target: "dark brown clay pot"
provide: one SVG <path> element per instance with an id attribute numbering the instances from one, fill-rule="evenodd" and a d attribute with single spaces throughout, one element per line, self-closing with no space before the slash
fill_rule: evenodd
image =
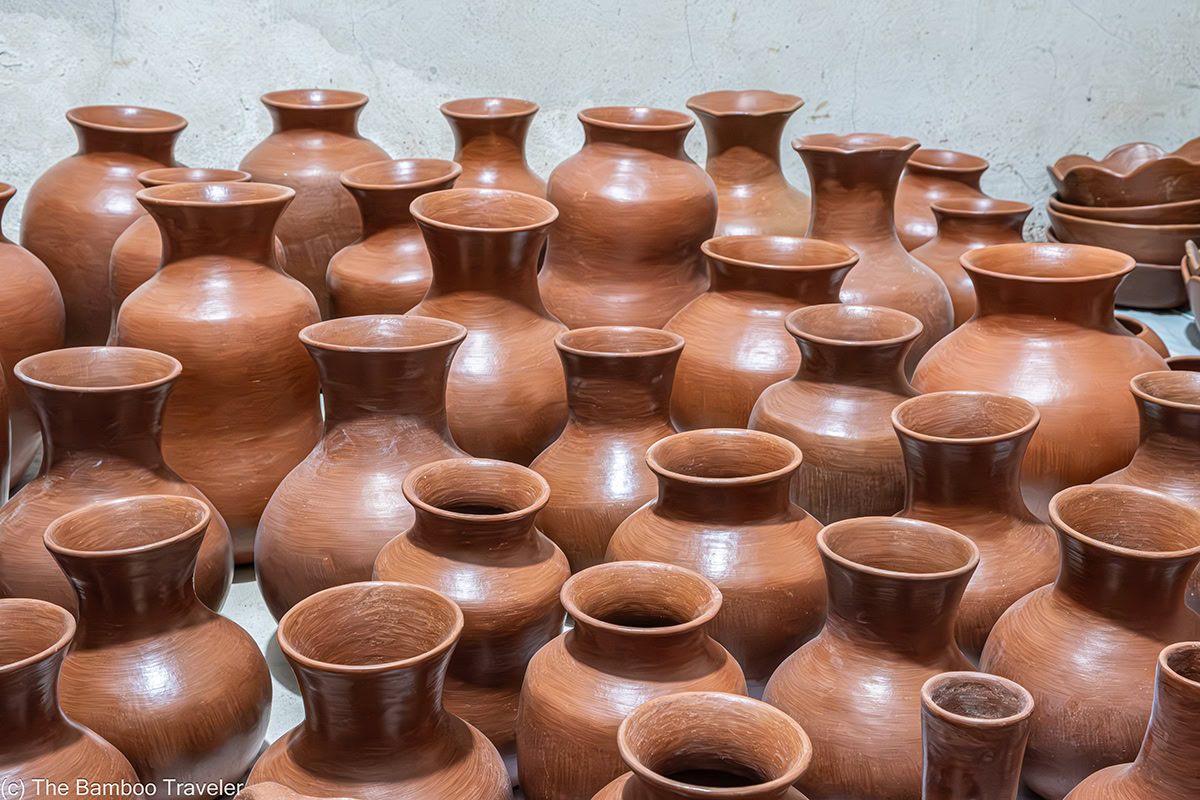
<path id="1" fill-rule="evenodd" d="M 538 517 L 538 527 L 563 550 L 575 572 L 602 562 L 610 537 L 623 520 L 655 496 L 656 480 L 644 461 L 649 445 L 676 432 L 669 419 L 669 405 L 676 363 L 684 343 L 679 335 L 649 328 L 595 327 L 560 333 L 555 341 L 566 376 L 569 419 L 561 435 L 529 466 L 543 476 L 552 489 L 549 501 Z"/>
<path id="2" fill-rule="evenodd" d="M 693 96 L 686 106 L 695 113 L 704 128 L 707 145 L 706 170 L 716 186 L 719 210 L 714 236 L 769 235 L 804 237 L 811 210 L 811 198 L 788 183 L 781 168 L 781 140 L 786 123 L 805 101 L 794 95 L 758 90 L 741 91 L 715 91 Z"/>
<path id="3" fill-rule="evenodd" d="M 924 752 L 922 800 L 1015 800 L 1020 784 L 1021 767 L 1028 738 L 1034 703 L 1032 695 L 1020 685 L 1006 679 L 976 672 L 947 672 L 929 679 L 921 689 L 923 748 Z"/>
<path id="4" fill-rule="evenodd" d="M 1132 763 L 1109 767 L 1092 775 L 1079 784 L 1068 796 L 1069 800 L 1183 800 L 1200 796 L 1200 772 L 1196 767 L 1200 754 L 1200 642 L 1186 642 L 1167 647 L 1159 654 L 1151 718 L 1137 757 Z"/>
<path id="5" fill-rule="evenodd" d="M 11 462 L 10 485 L 16 486 L 30 466 L 41 443 L 41 435 L 36 416 L 22 386 L 13 373 L 16 363 L 27 356 L 62 347 L 65 333 L 65 314 L 62 296 L 54 277 L 40 260 L 26 249 L 8 239 L 0 232 L 0 322 L 0 365 L 7 398 Z M 16 191 L 13 186 L 0 182 L 0 218 Z"/>
<path id="6" fill-rule="evenodd" d="M 1139 339 L 1147 344 L 1164 359 L 1168 359 L 1170 355 L 1169 349 L 1158 334 L 1148 325 L 1130 316 L 1115 313 L 1114 317 L 1119 324 Z"/>
<path id="7" fill-rule="evenodd" d="M 818 544 L 828 583 L 827 618 L 821 633 L 782 663 L 768 683 L 763 699 L 787 713 L 809 732 L 814 744 L 814 761 L 796 786 L 814 800 L 852 797 L 861 800 L 920 800 L 922 783 L 921 688 L 929 678 L 941 672 L 972 669 L 953 639 L 957 604 L 979 560 L 978 550 L 969 539 L 944 527 L 921 521 L 883 517 L 865 517 L 831 524 L 818 533 Z"/>
<path id="8" fill-rule="evenodd" d="M 255 764 L 247 783 L 277 782 L 304 794 L 322 797 L 345 795 L 366 800 L 509 800 L 512 795 L 509 777 L 495 748 L 482 733 L 442 707 L 442 686 L 451 654 L 463 630 L 464 616 L 456 604 L 443 594 L 419 585 L 366 581 L 327 589 L 300 601 L 281 621 L 277 635 L 280 647 L 295 672 L 305 704 L 305 720 L 271 745 Z"/>
<path id="9" fill-rule="evenodd" d="M 310 289 L 325 315 L 329 309 L 325 274 L 331 257 L 342 248 L 354 242 L 362 233 L 361 221 L 353 199 L 338 180 L 341 173 L 352 167 L 389 158 L 384 150 L 358 133 L 357 119 L 369 98 L 353 91 L 306 89 L 268 92 L 260 98 L 272 118 L 273 132 L 243 158 L 238 168 L 250 173 L 255 181 L 288 186 L 296 191 L 296 198 L 279 222 L 277 231 L 285 249 L 287 271 Z"/>
<path id="10" fill-rule="evenodd" d="M 713 236 L 717 215 L 717 195 L 712 179 L 684 152 L 684 141 L 695 120 L 680 112 L 644 107 L 600 107 L 579 112 L 586 139 L 580 151 L 557 166 L 548 182 L 547 197 L 562 213 L 550 240 L 539 280 L 547 308 L 570 328 L 600 325 L 627 325 L 661 327 L 678 311 L 707 288 L 708 280 L 700 244 Z"/>
<path id="11" fill-rule="evenodd" d="M 981 175 L 991 166 L 985 159 L 964 153 L 941 149 L 920 148 L 913 153 L 906 166 L 896 193 L 896 226 L 899 238 L 905 249 L 911 251 L 933 239 L 939 226 L 931 207 L 933 203 L 949 200 L 977 200 L 986 198 L 980 187 Z"/>
<path id="12" fill-rule="evenodd" d="M 420 302 L 431 284 L 430 255 L 409 207 L 415 198 L 428 192 L 453 188 L 462 168 L 453 162 L 433 159 L 407 159 L 364 164 L 341 173 L 341 181 L 358 205 L 362 221 L 362 235 L 358 240 L 335 253 L 329 263 L 326 276 L 332 316 L 341 317 L 375 314 L 403 314 Z"/>
<path id="13" fill-rule="evenodd" d="M 1045 520 L 1049 498 L 1063 487 L 1087 483 L 1127 464 L 1137 445 L 1137 413 L 1127 389 L 1129 379 L 1144 371 L 1165 369 L 1165 362 L 1147 345 L 1138 340 L 1113 319 L 1114 293 L 1123 276 L 1133 268 L 1133 259 L 1114 251 L 1076 245 L 1046 244 L 1006 244 L 969 251 L 961 259 L 972 280 L 979 303 L 975 316 L 932 349 L 914 373 L 913 384 L 919 391 L 978 390 L 1023 397 L 1037 406 L 1043 418 L 1031 442 L 1022 471 L 1023 493 L 1029 508 Z"/>
<path id="14" fill-rule="evenodd" d="M 75 593 L 41 541 L 48 526 L 58 517 L 99 501 L 139 495 L 177 495 L 203 500 L 207 499 L 164 461 L 161 445 L 163 408 L 181 373 L 178 360 L 157 352 L 131 348 L 97 347 L 64 349 L 31 356 L 18 363 L 16 372 L 41 423 L 46 448 L 39 473 L 0 510 L 0 596 L 40 598 L 76 611 Z M 214 611 L 221 608 L 233 576 L 233 550 L 228 528 L 209 503 L 212 516 L 199 551 L 195 577 L 195 594 Z"/>
<path id="15" fill-rule="evenodd" d="M 937 235 L 911 251 L 912 255 L 934 271 L 948 287 L 954 309 L 954 327 L 960 326 L 975 313 L 976 304 L 974 288 L 968 275 L 961 267 L 960 259 L 963 253 L 986 246 L 1022 242 L 1024 221 L 1032 211 L 1032 206 L 1026 203 L 993 199 L 984 197 L 964 197 L 938 200 L 931 205 L 932 213 L 937 222 Z"/>
<path id="16" fill-rule="evenodd" d="M 417 512 L 412 526 L 385 546 L 374 565 L 375 579 L 414 583 L 442 591 L 462 608 L 465 624 L 450 664 L 444 689 L 445 707 L 486 734 L 505 759 L 512 777 L 516 776 L 515 727 L 520 691 L 528 662 L 535 652 L 561 632 L 565 614 L 558 595 L 571 570 L 563 553 L 534 527 L 535 517 L 547 502 L 551 490 L 543 478 L 528 468 L 500 461 L 461 458 L 439 461 L 415 468 L 404 481 L 404 494 Z"/>
<path id="17" fill-rule="evenodd" d="M 432 260 L 433 280 L 426 297 L 409 313 L 454 321 L 466 327 L 469 335 L 452 362 L 447 393 L 448 418 L 455 441 L 471 455 L 527 464 L 559 435 L 567 418 L 565 381 L 553 340 L 565 327 L 547 311 L 539 295 L 536 270 L 538 257 L 557 212 L 547 201 L 526 194 L 503 190 L 457 189 L 427 193 L 414 200 L 411 208 L 424 237 Z"/>
<path id="18" fill-rule="evenodd" d="M 859 255 L 859 261 L 841 285 L 841 301 L 850 304 L 878 305 L 904 311 L 920 319 L 924 329 L 908 354 L 907 369 L 910 374 L 922 355 L 953 328 L 954 310 L 947 287 L 933 271 L 907 253 L 897 237 L 893 206 L 900 174 L 918 144 L 915 139 L 874 134 L 852 134 L 845 136 L 821 134 L 799 137 L 792 143 L 808 168 L 813 194 L 813 211 L 807 236 L 847 245 Z"/>
<path id="19" fill-rule="evenodd" d="M 988 635 L 997 619 L 1015 602 L 1033 590 L 1053 582 L 1059 567 L 1059 555 L 1053 528 L 1036 517 L 1026 506 L 1021 494 L 1021 463 L 1041 417 L 1035 406 L 1020 398 L 981 392 L 940 392 L 909 399 L 892 410 L 891 419 L 903 452 L 907 477 L 904 508 L 897 516 L 941 524 L 971 538 L 980 550 L 980 562 L 962 599 L 956 623 L 956 640 L 969 659 L 977 663 Z"/>
<path id="20" fill-rule="evenodd" d="M 749 235 L 720 237 L 705 242 L 702 249 L 709 261 L 710 289 L 687 305 L 666 324 L 665 329 L 681 335 L 688 343 L 680 357 L 672 399 L 672 421 L 682 430 L 715 427 L 746 427 L 755 401 L 766 387 L 795 375 L 801 357 L 784 325 L 784 318 L 797 307 L 838 302 L 840 284 L 858 259 L 849 248 L 819 240 L 776 236 Z"/>
<path id="21" fill-rule="evenodd" d="M 788 499 L 792 483 L 801 464 L 801 451 L 791 442 L 768 433 L 735 429 L 709 429 L 672 435 L 651 446 L 645 459 L 658 480 L 658 497 L 632 514 L 617 528 L 606 553 L 610 560 L 638 560 L 676 564 L 706 576 L 722 591 L 722 610 L 708 627 L 709 633 L 737 659 L 750 683 L 760 687 L 784 659 L 819 631 L 824 615 L 825 584 L 815 541 L 822 524 Z"/>
<path id="22" fill-rule="evenodd" d="M 1200 617 L 1184 606 L 1188 577 L 1200 562 L 1200 511 L 1160 493 L 1124 486 L 1077 486 L 1058 493 L 1050 503 L 1051 518 L 1060 538 L 1061 570 L 1055 584 L 1038 589 L 1013 605 L 997 622 L 982 654 L 981 669 L 1018 682 L 1032 693 L 1036 703 L 1023 777 L 1030 788 L 1049 800 L 1060 800 L 1080 781 L 1099 768 L 1134 760 L 1150 716 L 1156 658 L 1163 645 L 1200 638 Z"/>
<path id="23" fill-rule="evenodd" d="M 618 752 L 617 733 L 620 723 L 634 708 L 653 698 L 682 691 L 719 691 L 746 694 L 746 682 L 734 658 L 706 634 L 706 628 L 721 607 L 721 594 L 713 583 L 689 570 L 666 564 L 633 561 L 596 565 L 573 576 L 563 585 L 562 602 L 575 625 L 537 652 L 529 664 L 521 696 L 517 727 L 519 784 L 529 800 L 568 800 L 590 797 L 626 770 Z"/>
<path id="24" fill-rule="evenodd" d="M 79 600 L 79 631 L 63 666 L 60 687 L 64 712 L 99 733 L 127 757 L 143 782 L 156 784 L 158 793 L 169 793 L 170 781 L 201 784 L 237 781 L 249 769 L 261 747 L 268 723 L 272 686 L 267 664 L 254 639 L 238 625 L 205 607 L 195 595 L 192 577 L 211 512 L 206 502 L 178 495 L 145 495 L 93 504 L 59 518 L 45 531 L 44 543 L 69 579 Z"/>
<path id="25" fill-rule="evenodd" d="M 802 776 L 812 758 L 812 745 L 806 732 L 787 715 L 766 704 L 747 697 L 717 692 L 682 692 L 650 700 L 637 707 L 620 726 L 617 739 L 622 759 L 631 771 L 612 781 L 594 796 L 592 800 L 677 800 L 682 797 L 709 798 L 716 800 L 806 800 L 793 785 Z"/>
<path id="26" fill-rule="evenodd" d="M 805 455 L 792 491 L 795 502 L 826 523 L 866 515 L 895 513 L 903 507 L 905 475 L 901 451 L 889 419 L 894 406 L 918 393 L 904 376 L 905 356 L 922 329 L 919 320 L 907 314 L 884 307 L 829 304 L 798 309 L 787 316 L 787 330 L 798 342 L 802 360 L 794 377 L 766 388 L 753 408 L 748 427 L 782 436 L 796 444 Z"/>
<path id="27" fill-rule="evenodd" d="M 539 107 L 533 102 L 510 98 L 482 97 L 456 100 L 442 104 L 440 110 L 452 129 L 455 143 L 454 161 L 462 165 L 462 174 L 456 185 L 460 188 L 481 188 L 513 190 L 545 198 L 547 184 L 526 163 L 525 142 L 530 124 Z"/>
<path id="28" fill-rule="evenodd" d="M 441 320 L 395 316 L 362 316 L 318 323 L 301 330 L 300 337 L 320 372 L 325 414 L 325 432 L 314 450 L 279 484 L 262 514 L 255 539 L 255 572 L 266 605 L 277 620 L 301 599 L 328 587 L 371 579 L 375 559 L 382 547 L 412 524 L 413 511 L 400 486 L 412 468 L 432 461 L 464 455 L 450 436 L 445 409 L 445 390 L 450 361 L 467 334 L 463 326 Z"/>
<path id="29" fill-rule="evenodd" d="M 321 418 L 316 370 L 297 337 L 302 328 L 319 320 L 319 313 L 310 291 L 275 267 L 273 227 L 295 193 L 286 187 L 252 183 L 181 183 L 143 189 L 137 196 L 159 225 L 165 254 L 159 271 L 123 303 L 115 329 L 115 344 L 150 348 L 176 357 L 185 369 L 163 419 L 163 451 L 168 462 L 212 501 L 231 529 L 237 563 L 252 561 L 254 534 L 263 509 L 280 481 L 305 457 L 320 438 Z"/>

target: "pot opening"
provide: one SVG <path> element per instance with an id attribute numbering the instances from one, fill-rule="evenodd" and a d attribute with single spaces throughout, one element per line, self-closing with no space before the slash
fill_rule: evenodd
<path id="1" fill-rule="evenodd" d="M 778 93 L 765 90 L 718 90 L 696 95 L 688 100 L 687 107 L 695 111 L 715 116 L 736 115 L 754 116 L 772 114 L 791 114 L 804 105 L 804 100 L 795 95 Z"/>
<path id="2" fill-rule="evenodd" d="M 493 118 L 512 117 L 532 115 L 538 111 L 539 106 L 533 102 L 514 98 L 496 97 L 481 97 L 479 98 L 467 98 L 450 101 L 442 104 L 440 110 L 444 115 L 454 118 L 476 118 L 480 117 Z"/>
<path id="3" fill-rule="evenodd" d="M 932 202 L 930 206 L 932 210 L 948 216 L 968 218 L 979 217 L 1007 217 L 1017 215 L 1028 215 L 1033 209 L 1029 203 L 981 197 L 979 198 L 946 198 Z"/>
<path id="4" fill-rule="evenodd" d="M 67 112 L 67 119 L 74 124 L 93 129 L 135 132 L 142 133 L 167 133 L 181 130 L 186 127 L 187 121 L 179 115 L 166 111 L 144 107 L 111 105 L 96 105 L 74 108 Z"/>
<path id="5" fill-rule="evenodd" d="M 52 603 L 26 598 L 0 599 L 0 618 L 5 621 L 0 627 L 0 673 L 22 662 L 39 661 L 49 656 L 51 652 L 63 648 L 73 635 L 76 625 L 71 613 Z"/>
<path id="6" fill-rule="evenodd" d="M 537 511 L 548 502 L 550 492 L 549 485 L 539 474 L 525 467 L 504 461 L 469 458 L 455 458 L 433 462 L 412 470 L 403 482 L 404 494 L 414 506 L 429 511 L 475 516 L 494 517 L 506 515 L 526 515 Z"/>
<path id="7" fill-rule="evenodd" d="M 969 539 L 947 528 L 932 523 L 887 517 L 865 517 L 846 520 L 826 526 L 818 535 L 818 543 L 822 550 L 836 559 L 869 569 L 914 575 L 938 574 L 965 570 L 974 566 L 978 559 L 978 550 Z"/>
<path id="8" fill-rule="evenodd" d="M 799 137 L 793 141 L 793 148 L 799 150 L 815 149 L 848 153 L 886 150 L 901 151 L 913 151 L 919 147 L 919 141 L 910 137 L 897 137 L 885 134 L 860 132 L 848 134 L 812 134 Z"/>
<path id="9" fill-rule="evenodd" d="M 985 675 L 981 673 L 951 673 L 936 676 L 929 681 L 925 689 L 926 696 L 932 704 L 947 714 L 978 720 L 996 720 L 1028 715 L 1033 709 L 1033 697 L 1018 685 L 999 677 Z"/>
<path id="10" fill-rule="evenodd" d="M 1133 378 L 1131 384 L 1134 393 L 1151 402 L 1183 408 L 1192 411 L 1200 411 L 1200 372 L 1172 370 L 1144 373 Z"/>
<path id="11" fill-rule="evenodd" d="M 1200 684 L 1200 642 L 1186 642 L 1170 646 L 1163 653 L 1163 663 L 1173 672 L 1185 680 Z"/>
<path id="12" fill-rule="evenodd" d="M 462 167 L 454 161 L 438 159 L 403 159 L 373 162 L 354 167 L 341 173 L 340 181 L 349 188 L 365 190 L 386 190 L 419 188 L 423 186 L 447 182 L 458 177 L 462 171 Z"/>
<path id="13" fill-rule="evenodd" d="M 1119 548 L 1147 553 L 1175 553 L 1200 549 L 1200 511 L 1168 496 L 1152 491 L 1114 484 L 1076 486 L 1062 490 L 1051 499 L 1049 508 L 1052 521 L 1056 527 L 1066 529 L 1082 538 Z"/>
<path id="14" fill-rule="evenodd" d="M 584 570 L 571 577 L 562 588 L 562 600 L 567 611 L 574 619 L 581 619 L 593 625 L 617 626 L 628 629 L 660 630 L 685 625 L 692 627 L 707 621 L 716 615 L 721 603 L 721 595 L 716 586 L 698 574 L 680 567 L 650 562 L 623 561 L 598 565 Z"/>
<path id="15" fill-rule="evenodd" d="M 301 331 L 300 338 L 305 345 L 320 349 L 356 351 L 401 351 L 425 349 L 454 343 L 465 339 L 466 331 L 461 325 L 440 319 L 397 315 L 366 315 L 333 319 L 308 326 Z"/>
<path id="16" fill-rule="evenodd" d="M 744 266 L 791 268 L 833 267 L 841 265 L 851 265 L 857 262 L 858 255 L 849 248 L 835 243 L 799 237 L 765 235 L 718 236 L 705 242 L 701 248 L 710 258 Z"/>
<path id="17" fill-rule="evenodd" d="M 801 452 L 791 442 L 769 433 L 739 429 L 707 429 L 674 434 L 655 443 L 648 449 L 647 460 L 654 472 L 664 476 L 713 480 L 726 480 L 748 478 L 771 478 L 798 468 L 801 461 Z"/>
<path id="18" fill-rule="evenodd" d="M 368 101 L 367 96 L 358 92 L 343 90 L 311 89 L 301 89 L 297 90 L 284 90 L 269 92 L 262 95 L 261 100 L 264 104 L 271 107 L 305 109 L 330 109 L 355 108 L 365 105 Z"/>
<path id="19" fill-rule="evenodd" d="M 876 346 L 884 344 L 898 343 L 916 338 L 922 330 L 921 321 L 907 313 L 879 306 L 848 305 L 836 303 L 810 306 L 793 311 L 786 319 L 786 326 L 792 335 L 814 341 L 834 344 L 853 345 L 858 344 Z"/>
<path id="20" fill-rule="evenodd" d="M 98 555 L 150 548 L 190 536 L 208 525 L 211 515 L 209 508 L 203 501 L 191 497 L 170 495 L 145 495 L 95 503 L 60 517 L 47 528 L 45 535 L 46 545 L 56 552 L 78 555 Z"/>
<path id="21" fill-rule="evenodd" d="M 1173 356 L 1165 360 L 1172 371 L 1200 371 L 1200 356 L 1180 355 L 1182 356 Z"/>
<path id="22" fill-rule="evenodd" d="M 201 205 L 240 206 L 285 201 L 294 197 L 296 191 L 287 187 L 272 184 L 271 183 L 178 183 L 151 187 L 140 190 L 136 195 L 138 200 L 170 205 Z"/>
<path id="23" fill-rule="evenodd" d="M 901 403 L 892 412 L 893 423 L 905 433 L 917 438 L 967 441 L 1010 438 L 1033 427 L 1039 421 L 1039 413 L 1034 405 L 1023 399 L 999 394 L 979 392 L 937 392 L 912 398 Z"/>
<path id="24" fill-rule="evenodd" d="M 588 108 L 578 113 L 580 121 L 605 127 L 633 130 L 687 130 L 695 124 L 693 118 L 685 113 L 672 110 L 648 107 L 612 106 Z"/>
<path id="25" fill-rule="evenodd" d="M 210 168 L 165 167 L 145 171 L 138 174 L 137 179 L 142 186 L 147 187 L 179 183 L 218 182 L 247 182 L 252 178 L 249 172 L 237 170 Z"/>
<path id="26" fill-rule="evenodd" d="M 951 150 L 931 148 L 920 148 L 911 156 L 910 163 L 921 166 L 936 168 L 945 171 L 960 171 L 971 172 L 987 170 L 990 162 L 980 157 Z"/>
<path id="27" fill-rule="evenodd" d="M 411 205 L 411 213 L 420 220 L 433 226 L 457 229 L 508 230 L 534 229 L 551 224 L 558 216 L 557 209 L 547 201 L 527 194 L 506 190 L 464 188 L 431 192 L 417 197 Z"/>
<path id="28" fill-rule="evenodd" d="M 14 371 L 18 378 L 27 384 L 60 391 L 123 391 L 135 388 L 159 385 L 177 378 L 182 371 L 180 362 L 168 355 L 145 349 L 121 347 L 77 347 L 48 351 L 30 356 L 17 363 Z"/>
<path id="29" fill-rule="evenodd" d="M 985 247 L 966 252 L 961 258 L 962 265 L 970 270 L 998 275 L 1045 281 L 1074 282 L 1108 277 L 1115 278 L 1133 270 L 1134 262 L 1132 258 L 1116 251 L 1085 245 L 1042 243 L 1013 243 Z"/>
<path id="30" fill-rule="evenodd" d="M 629 355 L 634 356 L 645 356 L 661 354 L 682 349 L 685 340 L 679 335 L 661 330 L 641 327 L 595 326 L 565 331 L 556 336 L 556 345 L 561 349 L 576 355 L 595 356 Z"/>

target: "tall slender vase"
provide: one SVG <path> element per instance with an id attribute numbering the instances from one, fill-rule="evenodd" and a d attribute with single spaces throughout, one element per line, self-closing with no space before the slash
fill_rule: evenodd
<path id="1" fill-rule="evenodd" d="M 911 157 L 900 180 L 896 198 L 896 214 L 899 237 L 905 249 L 912 251 L 934 238 L 937 228 L 936 215 L 931 209 L 932 203 L 949 200 L 979 200 L 987 197 L 981 190 L 980 183 L 982 175 L 990 166 L 986 159 L 964 153 L 942 149 L 920 148 Z"/>
<path id="2" fill-rule="evenodd" d="M 539 108 L 536 103 L 512 98 L 483 97 L 455 100 L 442 104 L 440 110 L 451 127 L 455 144 L 454 161 L 462 165 L 462 175 L 456 185 L 460 188 L 485 188 L 514 190 L 540 197 L 546 196 L 546 183 L 528 165 L 525 153 L 525 142 L 529 127 Z"/>

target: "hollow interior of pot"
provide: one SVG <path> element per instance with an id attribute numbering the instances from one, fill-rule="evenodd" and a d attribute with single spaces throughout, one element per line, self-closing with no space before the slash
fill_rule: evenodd
<path id="1" fill-rule="evenodd" d="M 803 100 L 797 96 L 765 90 L 718 90 L 695 96 L 689 100 L 688 106 L 696 110 L 713 114 L 761 114 L 791 112 L 803 105 Z"/>
<path id="2" fill-rule="evenodd" d="M 396 189 L 433 182 L 448 181 L 461 172 L 461 168 L 453 161 L 438 159 L 402 159 L 372 162 L 349 169 L 342 173 L 342 180 L 355 188 L 374 189 Z"/>
<path id="3" fill-rule="evenodd" d="M 923 522 L 902 520 L 886 517 L 866 517 L 830 524 L 818 535 L 828 550 L 843 559 L 872 569 L 911 574 L 928 574 L 950 572 L 966 568 L 976 560 L 976 552 L 968 539 L 940 526 Z"/>
<path id="4" fill-rule="evenodd" d="M 1168 668 L 1182 678 L 1200 685 L 1200 642 L 1188 642 L 1175 645 L 1168 649 L 1164 660 Z"/>
<path id="5" fill-rule="evenodd" d="M 968 218 L 978 216 L 1006 216 L 1031 213 L 1033 207 L 1027 203 L 983 197 L 956 197 L 940 199 L 931 203 L 931 208 L 935 211 L 951 216 Z"/>
<path id="6" fill-rule="evenodd" d="M 620 106 L 588 108 L 579 115 L 587 121 L 620 126 L 632 126 L 652 128 L 674 128 L 693 125 L 694 121 L 689 115 L 672 110 L 648 107 Z"/>
<path id="7" fill-rule="evenodd" d="M 652 629 L 686 624 L 711 615 L 719 607 L 720 594 L 714 585 L 695 573 L 666 565 L 631 561 L 597 565 L 574 575 L 563 587 L 563 599 L 569 613 L 576 618 L 582 617 L 617 626 Z"/>
<path id="8" fill-rule="evenodd" d="M 838 342 L 864 344 L 913 338 L 920 334 L 921 326 L 919 320 L 903 312 L 879 306 L 866 306 L 839 304 L 822 304 L 794 310 L 787 318 L 787 327 L 797 335 Z"/>
<path id="9" fill-rule="evenodd" d="M 207 522 L 210 513 L 204 502 L 190 497 L 161 495 L 148 495 L 94 504 L 60 518 L 47 529 L 46 537 L 48 542 L 61 549 L 89 553 L 103 553 L 145 547 L 169 540 L 193 530 Z"/>
<path id="10" fill-rule="evenodd" d="M 785 268 L 830 266 L 844 263 L 855 258 L 855 252 L 844 246 L 820 240 L 799 237 L 764 235 L 719 236 L 705 243 L 706 252 L 714 258 L 766 267 L 778 267 Z"/>
<path id="11" fill-rule="evenodd" d="M 904 430 L 919 436 L 944 439 L 974 439 L 1006 436 L 1022 430 L 1032 423 L 1037 416 L 1035 407 L 1023 399 L 991 393 L 942 392 L 923 395 L 904 401 L 894 410 L 894 418 Z"/>
<path id="12" fill-rule="evenodd" d="M 798 466 L 800 459 L 799 450 L 788 441 L 774 435 L 761 432 L 737 429 L 707 429 L 676 434 L 665 438 L 651 446 L 647 456 L 657 471 L 695 478 L 718 479 L 748 478 L 773 473 Z"/>
<path id="13" fill-rule="evenodd" d="M 1012 687 L 1007 681 L 980 673 L 976 675 L 956 674 L 935 679 L 929 690 L 929 698 L 937 707 L 950 714 L 971 719 L 990 720 L 1014 717 L 1028 712 L 1032 707 L 1032 699 Z"/>
<path id="14" fill-rule="evenodd" d="M 488 189 L 451 189 L 424 194 L 413 201 L 412 211 L 436 224 L 482 229 L 507 229 L 532 227 L 553 222 L 557 213 L 554 207 L 545 200 L 519 192 Z"/>
<path id="15" fill-rule="evenodd" d="M 985 159 L 973 155 L 951 150 L 932 148 L 919 148 L 910 159 L 911 163 L 928 166 L 962 170 L 979 170 L 986 169 L 989 165 Z"/>
<path id="16" fill-rule="evenodd" d="M 182 128 L 186 123 L 183 117 L 168 111 L 143 107 L 114 105 L 94 105 L 75 108 L 68 112 L 68 120 L 81 124 L 117 128 L 152 131 L 162 129 L 170 130 Z"/>
<path id="17" fill-rule="evenodd" d="M 356 106 L 367 103 L 367 97 L 361 93 L 347 90 L 323 89 L 276 90 L 262 95 L 263 102 L 269 105 L 306 107 L 313 108 Z"/>
<path id="18" fill-rule="evenodd" d="M 136 385 L 160 383 L 179 374 L 181 367 L 176 359 L 155 351 L 134 348 L 112 347 L 78 347 L 48 351 L 30 356 L 18 363 L 15 372 L 22 379 L 64 390 L 79 389 L 92 390 L 121 389 Z"/>
<path id="19" fill-rule="evenodd" d="M 962 257 L 963 265 L 988 272 L 1018 277 L 1052 279 L 1077 279 L 1115 276 L 1131 270 L 1134 263 L 1129 256 L 1112 250 L 1084 245 L 1041 243 L 1012 243 L 981 248 L 967 252 Z"/>
<path id="20" fill-rule="evenodd" d="M 1050 501 L 1051 516 L 1056 522 L 1087 538 L 1110 545 L 1136 551 L 1170 553 L 1200 548 L 1200 511 L 1164 495 L 1118 485 L 1087 485 L 1073 487 L 1060 492 Z"/>
<path id="21" fill-rule="evenodd" d="M 538 109 L 537 104 L 526 100 L 502 97 L 480 97 L 454 100 L 445 103 L 441 106 L 442 112 L 452 116 L 477 117 L 500 116 L 515 116 L 535 113 Z"/>
<path id="22" fill-rule="evenodd" d="M 147 187 L 177 183 L 222 182 L 246 182 L 250 180 L 250 174 L 240 170 L 223 169 L 215 168 L 164 167 L 145 171 L 138 174 L 137 179 L 142 185 Z"/>
<path id="23" fill-rule="evenodd" d="M 310 325 L 301 331 L 301 340 L 314 347 L 337 349 L 408 350 L 449 343 L 464 336 L 466 331 L 458 324 L 433 318 L 403 316 L 399 315 L 369 315 L 334 319 Z"/>
<path id="24" fill-rule="evenodd" d="M 69 611 L 49 603 L 21 598 L 0 599 L 0 647 L 0 668 L 40 655 L 53 647 L 75 627 Z"/>
<path id="25" fill-rule="evenodd" d="M 1192 407 L 1200 412 L 1200 372 L 1184 371 L 1157 371 L 1138 375 L 1132 381 L 1133 388 L 1153 400 Z"/>
<path id="26" fill-rule="evenodd" d="M 684 342 L 681 336 L 663 330 L 641 327 L 596 326 L 565 331 L 559 334 L 556 341 L 559 346 L 574 353 L 586 355 L 628 355 L 649 354 L 681 348 Z"/>
<path id="27" fill-rule="evenodd" d="M 530 510 L 535 506 L 544 505 L 549 496 L 549 486 L 539 474 L 525 467 L 508 462 L 484 459 L 459 458 L 434 462 L 414 469 L 405 482 L 405 492 L 414 500 L 438 510 L 458 514 L 494 516 Z"/>
<path id="28" fill-rule="evenodd" d="M 177 183 L 145 188 L 138 193 L 138 197 L 154 201 L 177 204 L 233 205 L 278 201 L 291 197 L 295 193 L 287 187 L 270 184 L 246 182 L 247 183 Z"/>
<path id="29" fill-rule="evenodd" d="M 1184 355 L 1180 356 L 1173 356 L 1167 359 L 1167 363 L 1171 370 L 1178 371 L 1200 371 L 1200 355 L 1196 356 L 1191 356 Z"/>

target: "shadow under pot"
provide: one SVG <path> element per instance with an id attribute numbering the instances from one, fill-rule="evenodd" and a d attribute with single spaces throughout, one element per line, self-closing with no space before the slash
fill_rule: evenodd
<path id="1" fill-rule="evenodd" d="M 462 165 L 462 174 L 457 185 L 461 188 L 488 188 L 513 190 L 545 198 L 547 184 L 528 165 L 525 154 L 525 141 L 532 119 L 539 109 L 536 103 L 514 98 L 482 97 L 454 100 L 442 104 L 439 109 L 451 127 L 455 143 L 453 161 Z"/>
<path id="2" fill-rule="evenodd" d="M 933 204 L 947 201 L 991 199 L 982 192 L 980 184 L 983 173 L 990 167 L 989 161 L 977 156 L 946 149 L 919 148 L 911 156 L 900 179 L 896 195 L 896 225 L 899 238 L 905 249 L 911 252 L 934 239 L 939 228 L 937 213 L 932 208 Z"/>

